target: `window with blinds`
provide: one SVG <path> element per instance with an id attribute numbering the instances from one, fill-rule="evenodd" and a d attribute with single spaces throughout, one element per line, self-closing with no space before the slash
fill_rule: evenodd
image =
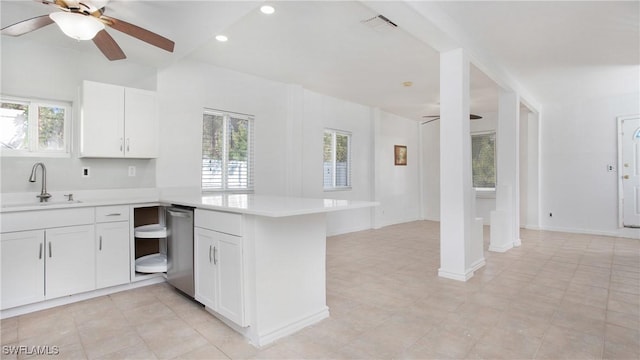
<path id="1" fill-rule="evenodd" d="M 253 163 L 254 159 L 253 146 L 253 116 L 249 115 L 206 109 L 203 115 L 202 156 L 202 191 L 253 191 Z"/>
<path id="2" fill-rule="evenodd" d="M 495 190 L 496 182 L 496 135 L 494 131 L 489 133 L 484 133 L 472 134 L 472 165 L 473 187 L 477 189 Z"/>
<path id="3" fill-rule="evenodd" d="M 325 190 L 340 189 L 347 189 L 351 187 L 351 156 L 350 152 L 351 144 L 351 133 L 328 129 L 324 131 L 323 152 L 323 184 Z"/>

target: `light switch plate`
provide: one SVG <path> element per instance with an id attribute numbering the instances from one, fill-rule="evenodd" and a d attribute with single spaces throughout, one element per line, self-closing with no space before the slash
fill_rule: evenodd
<path id="1" fill-rule="evenodd" d="M 136 167 L 134 166 L 129 166 L 128 169 L 128 176 L 133 177 L 137 176 L 136 175 Z"/>

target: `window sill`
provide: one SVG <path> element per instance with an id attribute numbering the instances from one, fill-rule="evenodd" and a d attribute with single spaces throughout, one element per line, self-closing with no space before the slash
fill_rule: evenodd
<path id="1" fill-rule="evenodd" d="M 351 191 L 352 188 L 350 187 L 337 187 L 335 188 L 324 188 L 323 191 L 326 192 L 330 192 L 347 191 Z"/>
<path id="2" fill-rule="evenodd" d="M 66 152 L 27 152 L 7 150 L 3 149 L 0 153 L 1 157 L 6 158 L 31 158 L 35 157 L 44 158 L 71 158 L 71 154 Z"/>
<path id="3" fill-rule="evenodd" d="M 496 197 L 496 193 L 495 189 L 487 188 L 475 188 L 476 194 L 476 198 L 483 199 L 495 199 Z"/>

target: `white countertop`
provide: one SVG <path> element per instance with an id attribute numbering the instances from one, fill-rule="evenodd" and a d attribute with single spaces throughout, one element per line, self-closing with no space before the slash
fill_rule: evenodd
<path id="1" fill-rule="evenodd" d="M 119 191 L 79 192 L 74 193 L 75 202 L 69 202 L 61 195 L 53 197 L 56 200 L 46 203 L 39 203 L 30 196 L 28 197 L 9 194 L 2 194 L 2 203 L 0 209 L 0 213 L 39 210 L 118 205 L 130 205 L 154 203 L 183 205 L 196 208 L 270 217 L 281 217 L 321 213 L 378 206 L 377 202 L 348 200 L 307 198 L 243 194 L 202 194 L 191 191 L 187 192 L 166 192 L 149 189 L 131 189 L 126 191 Z"/>
<path id="2" fill-rule="evenodd" d="M 370 207 L 379 205 L 375 202 L 346 200 L 305 198 L 274 196 L 243 194 L 216 194 L 212 195 L 172 196 L 165 196 L 161 197 L 161 202 L 194 207 L 197 208 L 263 216 L 272 217 L 283 217 L 336 211 Z"/>

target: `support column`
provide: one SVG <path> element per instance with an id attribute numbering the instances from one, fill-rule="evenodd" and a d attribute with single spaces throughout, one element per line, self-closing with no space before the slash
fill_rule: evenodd
<path id="1" fill-rule="evenodd" d="M 491 212 L 491 237 L 489 251 L 504 252 L 515 246 L 520 246 L 519 227 L 520 198 L 519 193 L 519 120 L 520 107 L 519 97 L 516 93 L 501 89 L 499 96 L 499 104 L 497 134 L 497 170 L 496 210 Z"/>
<path id="2" fill-rule="evenodd" d="M 472 211 L 472 202 L 471 147 L 469 113 L 469 70 L 470 64 L 467 56 L 462 49 L 456 49 L 440 54 L 440 166 L 440 268 L 437 274 L 442 277 L 456 280 L 465 281 L 473 276 L 473 271 L 471 255 Z"/>

